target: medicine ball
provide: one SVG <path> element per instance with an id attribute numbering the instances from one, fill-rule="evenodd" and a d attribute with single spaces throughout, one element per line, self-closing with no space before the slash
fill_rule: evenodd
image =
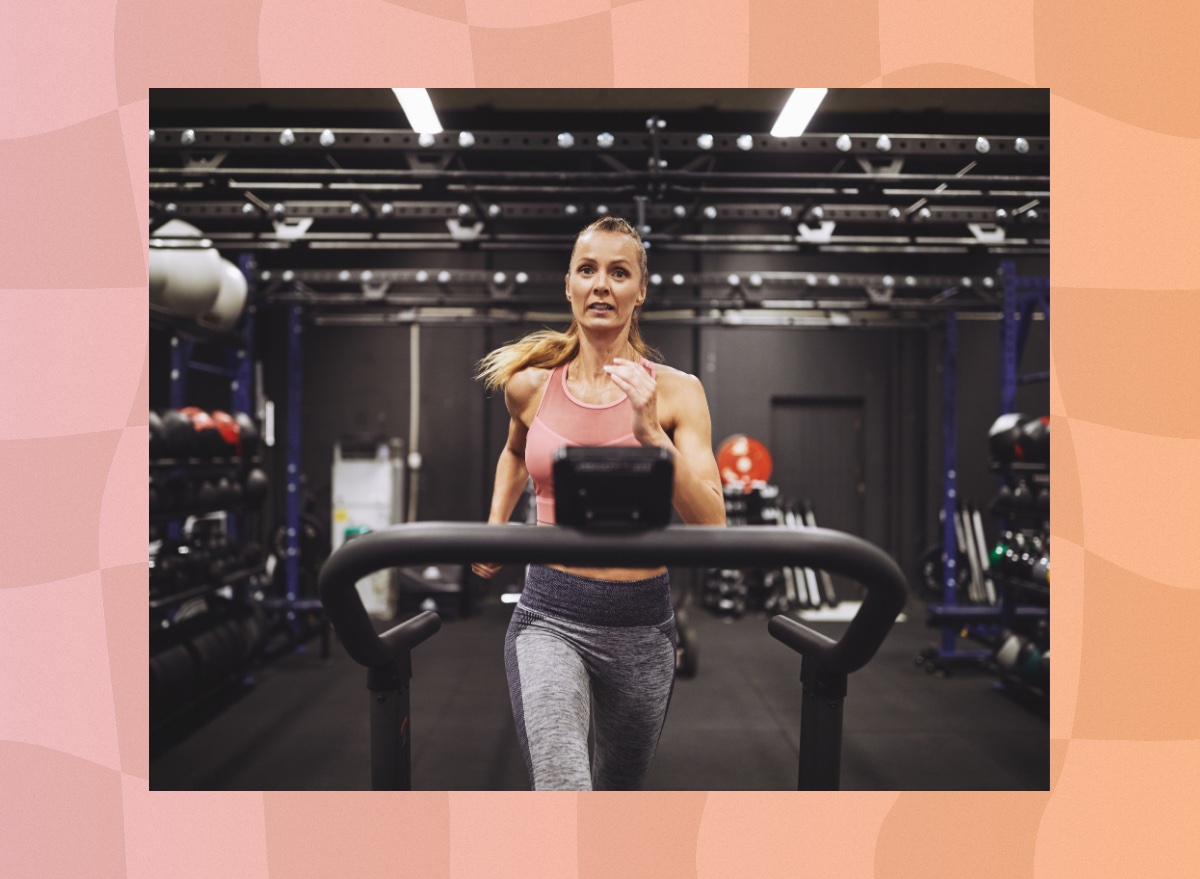
<path id="1" fill-rule="evenodd" d="M 267 496 L 269 489 L 269 481 L 265 472 L 258 468 L 254 468 L 245 477 L 244 493 L 247 503 L 261 502 Z"/>
<path id="2" fill-rule="evenodd" d="M 149 416 L 149 456 L 152 461 L 166 456 L 166 439 L 164 426 L 161 418 L 156 412 L 150 411 Z"/>
<path id="3" fill-rule="evenodd" d="M 180 412 L 190 418 L 196 433 L 195 454 L 200 457 L 210 457 L 222 455 L 226 448 L 225 441 L 216 423 L 210 414 L 197 407 L 191 406 L 182 408 Z"/>
<path id="4" fill-rule="evenodd" d="M 225 259 L 221 259 L 221 275 L 218 293 L 215 301 L 203 318 L 207 322 L 211 323 L 226 331 L 233 329 L 242 314 L 247 298 L 247 282 L 245 276 L 237 266 Z"/>
<path id="5" fill-rule="evenodd" d="M 167 410 L 162 416 L 163 432 L 166 446 L 164 451 L 169 458 L 184 458 L 193 457 L 196 452 L 196 441 L 195 428 L 190 417 L 177 410 Z"/>
<path id="6" fill-rule="evenodd" d="M 199 229 L 175 218 L 153 232 L 152 243 L 157 239 L 175 239 L 162 244 L 171 246 L 151 247 L 151 298 L 173 312 L 193 318 L 205 313 L 214 305 L 220 291 L 222 276 L 221 257 L 214 248 L 200 246 L 202 234 Z M 162 287 L 155 298 L 154 290 L 160 282 Z M 186 239 L 195 239 L 194 243 Z"/>
<path id="7" fill-rule="evenodd" d="M 152 247 L 149 253 L 149 298 L 151 303 L 163 305 L 163 294 L 165 290 L 170 270 L 172 251 L 167 249 Z"/>
<path id="8" fill-rule="evenodd" d="M 1004 465 L 1026 460 L 1024 450 L 1019 446 L 1022 437 L 1021 426 L 1024 421 L 1028 420 L 1028 416 L 1020 413 L 1009 413 L 1000 416 L 995 420 L 988 434 L 991 457 L 996 464 Z"/>
<path id="9" fill-rule="evenodd" d="M 224 444 L 221 455 L 238 456 L 242 455 L 238 423 L 232 416 L 225 412 L 219 410 L 215 410 L 210 414 L 223 440 Z"/>
<path id="10" fill-rule="evenodd" d="M 259 443 L 259 434 L 256 423 L 251 416 L 243 412 L 234 412 L 233 416 L 238 426 L 241 449 L 244 456 L 252 456 L 258 451 Z"/>
<path id="11" fill-rule="evenodd" d="M 196 502 L 199 507 L 203 509 L 211 509 L 217 507 L 220 502 L 220 497 L 216 485 L 210 480 L 205 479 L 200 485 L 196 495 Z"/>
<path id="12" fill-rule="evenodd" d="M 208 311 L 216 301 L 220 290 L 222 275 L 221 258 L 214 248 L 172 248 L 169 259 L 166 283 L 161 295 L 161 303 L 171 311 L 186 317 L 196 318 Z"/>
<path id="13" fill-rule="evenodd" d="M 229 506 L 237 502 L 233 488 L 234 482 L 227 477 L 221 477 L 218 481 L 216 487 L 218 502 L 223 506 Z"/>

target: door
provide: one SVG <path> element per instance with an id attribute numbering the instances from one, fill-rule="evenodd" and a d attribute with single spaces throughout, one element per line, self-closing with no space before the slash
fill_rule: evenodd
<path id="1" fill-rule="evenodd" d="M 810 501 L 818 526 L 846 532 L 861 537 L 865 535 L 865 509 L 866 503 L 864 426 L 865 404 L 862 398 L 773 397 L 771 403 L 769 450 L 774 460 L 774 469 L 770 481 L 779 486 L 781 500 Z M 851 579 L 833 577 L 839 600 L 861 598 L 861 590 Z"/>

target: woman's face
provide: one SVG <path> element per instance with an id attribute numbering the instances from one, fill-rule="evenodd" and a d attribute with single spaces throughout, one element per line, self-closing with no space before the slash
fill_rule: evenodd
<path id="1" fill-rule="evenodd" d="M 629 324 L 635 308 L 644 303 L 646 282 L 639 270 L 638 248 L 634 238 L 619 232 L 597 231 L 587 233 L 579 238 L 573 251 L 566 283 L 566 293 L 572 307 L 573 316 L 580 326 L 591 329 L 619 328 Z"/>

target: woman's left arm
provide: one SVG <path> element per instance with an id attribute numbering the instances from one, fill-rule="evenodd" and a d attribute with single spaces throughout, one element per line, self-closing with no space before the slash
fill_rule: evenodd
<path id="1" fill-rule="evenodd" d="M 670 410 L 675 414 L 673 440 L 662 427 L 657 416 L 657 383 L 639 364 L 616 359 L 617 367 L 608 369 L 614 382 L 626 392 L 634 409 L 634 435 L 643 446 L 653 445 L 670 450 L 674 459 L 674 484 L 672 502 L 683 521 L 690 525 L 726 525 L 725 506 L 719 471 L 711 448 L 711 419 L 703 386 L 697 377 L 681 373 L 673 375 L 676 393 L 672 394 Z"/>

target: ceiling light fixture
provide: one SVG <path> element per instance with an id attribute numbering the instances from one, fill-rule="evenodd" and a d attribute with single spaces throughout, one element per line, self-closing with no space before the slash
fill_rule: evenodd
<path id="1" fill-rule="evenodd" d="M 803 134 L 828 91 L 824 88 L 795 88 L 788 99 L 771 131 L 771 135 L 777 137 L 795 137 Z"/>
<path id="2" fill-rule="evenodd" d="M 438 134 L 442 132 L 443 128 L 438 118 L 427 90 L 423 88 L 392 88 L 406 116 L 413 131 L 419 134 Z"/>

